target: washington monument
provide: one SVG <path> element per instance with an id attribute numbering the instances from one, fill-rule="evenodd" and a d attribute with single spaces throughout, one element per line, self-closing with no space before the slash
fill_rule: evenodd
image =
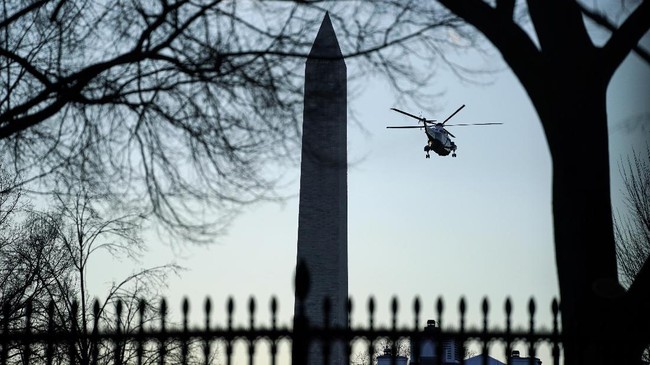
<path id="1" fill-rule="evenodd" d="M 324 326 L 323 301 L 326 296 L 331 302 L 329 326 L 347 327 L 348 273 L 347 256 L 347 74 L 346 67 L 329 15 L 326 13 L 306 62 L 305 75 L 303 127 L 300 190 L 297 260 L 306 263 L 310 278 L 309 291 L 304 304 L 304 311 L 310 327 Z M 329 356 L 330 364 L 346 364 L 341 346 L 334 346 Z M 309 352 L 309 364 L 323 364 L 319 346 L 311 346 Z"/>

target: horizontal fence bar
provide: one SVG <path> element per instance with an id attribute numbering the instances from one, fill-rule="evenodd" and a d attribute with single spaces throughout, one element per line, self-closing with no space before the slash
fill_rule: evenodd
<path id="1" fill-rule="evenodd" d="M 133 333 L 124 333 L 115 331 L 83 334 L 69 331 L 39 332 L 10 331 L 6 333 L 0 333 L 0 344 L 7 343 L 54 343 L 83 340 L 106 341 L 119 341 L 184 340 L 195 339 L 210 340 L 221 339 L 228 340 L 265 338 L 270 340 L 291 339 L 295 333 L 289 329 L 274 329 L 257 328 L 255 329 L 218 329 L 202 330 L 198 329 L 185 331 L 181 329 L 161 331 L 157 330 L 149 330 Z M 310 328 L 299 333 L 315 339 L 340 339 L 351 340 L 357 338 L 378 338 L 383 337 L 394 338 L 419 336 L 423 338 L 440 340 L 453 339 L 478 340 L 488 342 L 495 340 L 535 342 L 561 342 L 561 335 L 549 332 L 539 332 L 531 333 L 524 331 L 518 331 L 508 332 L 491 330 L 486 333 L 480 330 L 457 331 L 453 330 L 446 330 L 437 335 L 423 335 L 421 330 L 404 329 L 400 330 L 379 329 L 325 328 Z"/>

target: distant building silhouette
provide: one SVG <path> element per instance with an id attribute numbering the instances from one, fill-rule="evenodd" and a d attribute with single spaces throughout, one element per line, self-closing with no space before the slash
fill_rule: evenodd
<path id="1" fill-rule="evenodd" d="M 436 326 L 436 320 L 428 320 L 427 325 L 422 332 L 423 336 L 419 344 L 418 359 L 412 357 L 410 363 L 412 365 L 430 365 L 439 364 L 443 365 L 454 364 L 460 364 L 461 355 L 461 345 L 451 340 L 443 341 L 441 350 L 437 348 L 438 344 L 430 338 L 427 338 L 427 334 L 432 337 L 440 332 L 440 327 Z M 415 341 L 411 341 L 411 346 L 415 345 Z M 411 352 L 412 356 L 414 353 L 413 348 Z M 440 361 L 436 358 L 440 355 Z"/>
<path id="2" fill-rule="evenodd" d="M 408 365 L 435 365 L 433 364 L 447 365 L 460 364 L 464 353 L 463 345 L 451 340 L 442 341 L 442 348 L 438 348 L 438 344 L 430 338 L 439 333 L 440 329 L 434 320 L 428 320 L 427 325 L 423 330 L 419 345 L 419 351 L 415 351 L 411 348 L 411 357 Z M 484 363 L 483 355 L 480 354 L 464 359 L 464 365 L 506 365 L 506 364 L 488 355 Z M 510 365 L 542 365 L 541 359 L 536 358 L 531 359 L 528 357 L 521 357 L 519 350 L 513 350 L 511 354 L 510 361 Z M 416 342 L 412 340 L 411 346 L 415 346 Z M 415 353 L 419 355 L 415 359 Z M 427 339 L 427 335 L 432 336 Z M 440 360 L 436 359 L 440 355 Z"/>
<path id="3" fill-rule="evenodd" d="M 522 357 L 520 356 L 520 352 L 517 350 L 513 350 L 510 357 L 509 364 L 514 365 L 541 365 L 542 361 L 538 358 Z M 483 365 L 483 355 L 478 355 L 465 359 L 465 365 Z M 488 365 L 507 365 L 507 364 L 488 356 L 485 364 Z"/>
<path id="4" fill-rule="evenodd" d="M 323 300 L 327 296 L 331 302 L 330 326 L 347 326 L 348 275 L 347 256 L 347 70 L 329 15 L 326 13 L 306 62 L 305 75 L 303 125 L 297 253 L 297 260 L 306 264 L 310 276 L 309 290 L 304 307 L 309 326 L 324 326 Z M 347 364 L 342 345 L 332 348 L 330 364 Z M 309 352 L 310 365 L 323 363 L 320 346 L 311 346 Z"/>

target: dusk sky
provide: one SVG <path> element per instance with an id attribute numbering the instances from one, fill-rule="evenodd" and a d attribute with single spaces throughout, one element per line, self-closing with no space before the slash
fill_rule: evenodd
<path id="1" fill-rule="evenodd" d="M 439 295 L 445 299 L 445 325 L 457 326 L 458 299 L 463 295 L 468 300 L 470 323 L 479 326 L 480 300 L 488 295 L 491 305 L 491 325 L 503 327 L 503 302 L 509 296 L 513 300 L 516 325 L 527 326 L 526 306 L 529 298 L 534 296 L 538 305 L 537 324 L 550 326 L 550 302 L 559 294 L 554 254 L 551 191 L 551 159 L 540 122 L 525 91 L 504 63 L 496 50 L 492 49 L 491 55 L 470 55 L 472 64 L 485 64 L 485 69 L 500 70 L 480 78 L 483 84 L 463 82 L 442 65 L 427 91 L 439 94 L 431 100 L 429 111 L 395 103 L 396 97 L 382 80 L 370 78 L 348 86 L 359 92 L 347 104 L 361 126 L 348 120 L 348 214 L 349 290 L 355 304 L 353 324 L 367 324 L 365 309 L 369 295 L 374 295 L 378 305 L 379 324 L 388 325 L 389 301 L 394 294 L 400 298 L 400 324 L 412 326 L 412 299 L 418 295 L 424 304 L 421 322 L 435 317 L 434 305 Z M 172 261 L 188 268 L 180 277 L 170 279 L 166 293 L 172 311 L 177 311 L 182 297 L 190 297 L 193 321 L 201 323 L 203 302 L 206 297 L 212 298 L 218 322 L 223 323 L 226 298 L 231 295 L 236 299 L 238 324 L 247 324 L 246 303 L 251 294 L 258 300 L 258 323 L 268 325 L 268 304 L 272 294 L 279 298 L 281 324 L 290 325 L 293 312 L 292 278 L 295 266 L 298 216 L 299 168 L 298 164 L 287 173 L 289 182 L 282 192 L 290 197 L 283 203 L 262 203 L 248 207 L 233 223 L 228 232 L 214 244 L 202 246 L 180 244 L 170 247 L 151 241 L 149 255 L 135 267 L 150 266 Z M 613 208 L 622 209 L 618 163 L 634 151 L 643 152 L 650 135 L 650 68 L 632 54 L 609 83 L 608 104 Z M 412 125 L 414 120 L 390 110 L 394 107 L 430 118 L 443 119 L 463 104 L 467 106 L 448 123 L 502 122 L 496 126 L 448 127 L 456 137 L 458 157 L 424 156 L 425 134 L 419 130 L 389 130 L 386 125 Z M 89 279 L 98 286 L 129 271 L 130 263 L 123 262 L 96 266 Z M 347 60 L 348 71 L 355 67 L 355 60 Z M 501 352 L 491 355 L 502 360 Z"/>

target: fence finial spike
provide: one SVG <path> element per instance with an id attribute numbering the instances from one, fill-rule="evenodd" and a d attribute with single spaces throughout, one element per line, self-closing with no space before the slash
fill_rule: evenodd
<path id="1" fill-rule="evenodd" d="M 146 308 L 146 302 L 144 299 L 140 299 L 138 305 L 138 311 L 141 317 L 144 317 L 145 312 Z"/>
<path id="2" fill-rule="evenodd" d="M 416 296 L 414 299 L 413 307 L 415 315 L 419 315 L 421 309 L 421 305 L 419 296 Z"/>
<path id="3" fill-rule="evenodd" d="M 419 319 L 421 307 L 419 295 L 414 298 L 413 308 L 414 312 L 414 330 L 417 330 L 419 327 Z"/>
<path id="4" fill-rule="evenodd" d="M 166 321 L 167 307 L 167 303 L 165 297 L 161 298 L 160 309 L 160 314 L 161 330 L 165 332 Z"/>
<path id="5" fill-rule="evenodd" d="M 534 325 L 535 325 L 534 321 L 534 317 L 536 309 L 535 299 L 532 296 L 529 301 L 528 308 L 530 318 L 529 321 L 529 330 L 532 334 L 534 331 Z"/>
<path id="6" fill-rule="evenodd" d="M 93 315 L 96 319 L 99 316 L 100 308 L 99 298 L 95 298 L 93 304 Z"/>
<path id="7" fill-rule="evenodd" d="M 190 303 L 186 295 L 183 299 L 182 304 L 183 327 L 184 331 L 187 331 L 188 327 L 189 304 Z"/>
<path id="8" fill-rule="evenodd" d="M 368 304 L 369 322 L 369 328 L 372 330 L 374 326 L 374 322 L 375 304 L 375 300 L 373 296 L 370 296 L 368 300 Z"/>
<path id="9" fill-rule="evenodd" d="M 482 314 L 483 312 L 484 316 L 488 316 L 487 315 L 489 311 L 489 302 L 487 297 L 484 297 L 482 301 Z"/>
<path id="10" fill-rule="evenodd" d="M 271 298 L 270 305 L 271 313 L 274 315 L 276 315 L 278 310 L 278 301 L 276 296 L 272 296 Z"/>
<path id="11" fill-rule="evenodd" d="M 206 317 L 210 316 L 212 307 L 212 305 L 210 297 L 206 297 L 204 304 L 204 309 Z"/>
<path id="12" fill-rule="evenodd" d="M 182 304 L 182 311 L 185 317 L 189 312 L 189 300 L 187 296 L 186 295 L 183 299 Z"/>
<path id="13" fill-rule="evenodd" d="M 270 303 L 271 317 L 272 324 L 272 328 L 275 329 L 277 325 L 278 302 L 278 301 L 276 296 L 272 296 Z"/>
<path id="14" fill-rule="evenodd" d="M 256 305 L 255 299 L 252 295 L 251 297 L 250 295 L 248 304 L 249 318 L 249 323 L 251 330 L 254 328 L 255 315 Z"/>
<path id="15" fill-rule="evenodd" d="M 227 319 L 228 325 L 228 329 L 232 329 L 232 325 L 234 309 L 235 307 L 234 300 L 232 296 L 229 296 L 227 300 L 227 315 L 228 315 Z"/>
<path id="16" fill-rule="evenodd" d="M 305 300 L 309 290 L 310 282 L 310 276 L 308 268 L 306 263 L 304 259 L 300 259 L 296 267 L 295 282 L 295 297 L 301 301 Z"/>
<path id="17" fill-rule="evenodd" d="M 123 309 L 123 303 L 121 299 L 118 299 L 116 303 L 116 311 L 117 317 L 120 317 L 122 313 Z"/>
<path id="18" fill-rule="evenodd" d="M 533 317 L 535 313 L 536 309 L 536 306 L 535 301 L 533 297 L 531 297 L 529 301 L 529 303 L 528 308 L 530 316 Z"/>
<path id="19" fill-rule="evenodd" d="M 442 327 L 442 316 L 444 309 L 444 302 L 441 296 L 438 296 L 436 304 L 436 308 L 438 325 L 440 327 Z"/>
<path id="20" fill-rule="evenodd" d="M 392 329 L 395 330 L 397 326 L 397 314 L 399 307 L 397 296 L 393 295 L 391 302 L 391 307 L 392 325 Z"/>

